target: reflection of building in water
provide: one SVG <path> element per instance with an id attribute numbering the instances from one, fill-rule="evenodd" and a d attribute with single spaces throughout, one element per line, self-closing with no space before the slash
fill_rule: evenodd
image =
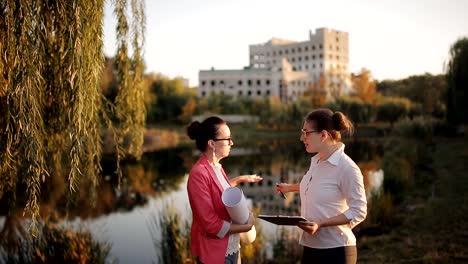
<path id="1" fill-rule="evenodd" d="M 376 195 L 380 193 L 382 189 L 382 186 L 384 177 L 384 173 L 382 169 L 378 169 L 380 170 L 373 171 L 369 171 L 367 177 L 369 182 L 369 186 L 367 191 L 366 194 L 368 200 L 370 200 L 372 196 L 372 195 Z"/>
<path id="2" fill-rule="evenodd" d="M 303 175 L 299 174 L 294 171 L 283 168 L 280 174 L 274 175 L 260 175 L 263 177 L 263 181 L 256 183 L 241 184 L 240 186 L 246 197 L 252 199 L 253 206 L 260 209 L 260 214 L 269 214 L 292 215 L 300 215 L 300 200 L 299 193 L 286 193 L 286 200 L 280 194 L 276 192 L 275 184 L 281 182 L 294 183 L 298 183 Z"/>

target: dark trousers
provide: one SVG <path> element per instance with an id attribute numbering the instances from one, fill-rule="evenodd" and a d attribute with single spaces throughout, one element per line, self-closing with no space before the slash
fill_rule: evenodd
<path id="1" fill-rule="evenodd" d="M 356 246 L 345 246 L 347 247 L 342 247 L 323 249 L 319 249 L 304 247 L 303 255 L 301 260 L 301 264 L 319 264 L 323 263 L 330 264 L 355 264 L 357 261 L 357 250 Z"/>
<path id="2" fill-rule="evenodd" d="M 238 251 L 235 253 L 225 257 L 225 261 L 224 264 L 236 264 L 241 263 L 239 254 L 240 252 Z M 197 264 L 204 264 L 198 259 L 200 258 L 196 257 Z"/>

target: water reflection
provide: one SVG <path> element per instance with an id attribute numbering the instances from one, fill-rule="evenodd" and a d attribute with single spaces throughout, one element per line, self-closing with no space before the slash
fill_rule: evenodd
<path id="1" fill-rule="evenodd" d="M 373 171 L 369 171 L 367 175 L 369 185 L 367 189 L 367 198 L 369 201 L 372 197 L 372 195 L 376 195 L 380 193 L 383 182 L 384 177 L 384 173 L 382 169 L 380 169 Z"/>
<path id="2" fill-rule="evenodd" d="M 154 241 L 159 239 L 155 230 L 151 228 L 151 224 L 158 215 L 163 214 L 166 207 L 175 208 L 183 219 L 190 219 L 190 211 L 186 190 L 187 173 L 198 158 L 198 154 L 191 145 L 174 148 L 145 154 L 139 162 L 127 161 L 122 164 L 123 178 L 119 190 L 118 179 L 115 174 L 115 161 L 108 156 L 102 159 L 103 174 L 96 201 L 90 201 L 87 189 L 81 189 L 79 197 L 71 204 L 66 204 L 66 184 L 60 179 L 54 180 L 46 193 L 41 208 L 41 214 L 44 218 L 52 213 L 70 227 L 86 226 L 97 240 L 107 241 L 111 244 L 110 255 L 121 263 L 147 263 L 157 260 L 161 254 L 154 245 Z M 256 208 L 263 214 L 285 214 L 296 215 L 300 214 L 299 195 L 290 193 L 285 200 L 273 191 L 276 182 L 298 183 L 309 167 L 311 155 L 306 153 L 302 144 L 297 140 L 290 141 L 278 140 L 279 141 L 258 142 L 241 146 L 235 145 L 230 156 L 222 161 L 223 166 L 230 177 L 245 174 L 256 174 L 262 176 L 264 180 L 258 183 L 243 184 L 240 186 Z M 345 152 L 358 163 L 365 177 L 365 185 L 369 198 L 371 190 L 378 190 L 383 178 L 379 165 L 382 149 L 377 140 L 372 139 L 345 142 L 346 146 Z M 14 237 L 7 236 L 12 226 L 24 227 L 25 218 L 19 213 L 12 213 L 14 209 L 6 210 L 6 204 L 3 200 L 0 221 L 2 239 L 0 254 L 5 255 L 8 249 L 8 245 L 17 243 Z M 265 233 L 276 232 L 275 227 L 266 225 Z M 23 229 L 16 229 L 17 238 L 26 235 Z M 25 199 L 19 198 L 19 202 Z"/>

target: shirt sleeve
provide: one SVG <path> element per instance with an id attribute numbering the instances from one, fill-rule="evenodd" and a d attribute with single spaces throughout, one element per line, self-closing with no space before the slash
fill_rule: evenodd
<path id="1" fill-rule="evenodd" d="M 230 228 L 231 225 L 232 224 L 226 221 L 224 221 L 222 228 L 220 230 L 217 235 L 219 238 L 223 238 L 228 232 Z"/>
<path id="2" fill-rule="evenodd" d="M 351 166 L 345 169 L 345 173 L 343 174 L 342 189 L 349 209 L 344 212 L 344 214 L 347 218 L 351 220 L 349 224 L 350 228 L 353 228 L 360 223 L 366 218 L 367 212 L 367 203 L 362 174 L 358 166 L 354 164 Z"/>

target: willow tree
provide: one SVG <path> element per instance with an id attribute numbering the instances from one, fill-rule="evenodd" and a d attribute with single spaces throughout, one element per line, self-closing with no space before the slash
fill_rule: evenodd
<path id="1" fill-rule="evenodd" d="M 467 97 L 466 95 L 468 91 L 468 37 L 463 37 L 456 41 L 450 48 L 450 56 L 447 68 L 447 82 L 448 86 L 447 95 L 447 120 L 450 125 L 455 126 L 468 123 L 468 105 L 466 101 Z"/>
<path id="2" fill-rule="evenodd" d="M 131 0 L 131 12 L 125 11 L 129 6 L 126 0 L 117 0 L 113 2 L 119 23 L 117 28 L 119 48 L 116 60 L 125 67 L 119 68 L 119 99 L 116 106 L 106 101 L 100 88 L 100 81 L 104 65 L 103 42 L 103 26 L 104 0 L 69 1 L 65 0 L 43 1 L 19 1 L 7 0 L 0 3 L 0 199 L 8 199 L 12 208 L 17 202 L 17 192 L 26 190 L 25 212 L 31 215 L 33 226 L 40 213 L 39 205 L 41 190 L 53 176 L 66 178 L 69 188 L 70 200 L 79 188 L 89 188 L 94 191 L 100 179 L 101 137 L 103 130 L 116 127 L 117 152 L 120 158 L 124 152 L 140 157 L 145 113 L 141 84 L 143 69 L 142 52 L 144 25 L 144 11 L 143 0 Z M 127 48 L 122 48 L 128 40 L 133 38 L 133 57 L 129 58 Z M 117 112 L 118 126 L 108 118 L 110 110 Z M 132 30 L 133 34 L 130 38 L 127 23 L 128 18 L 133 18 Z M 130 143 L 123 147 L 123 137 Z"/>

